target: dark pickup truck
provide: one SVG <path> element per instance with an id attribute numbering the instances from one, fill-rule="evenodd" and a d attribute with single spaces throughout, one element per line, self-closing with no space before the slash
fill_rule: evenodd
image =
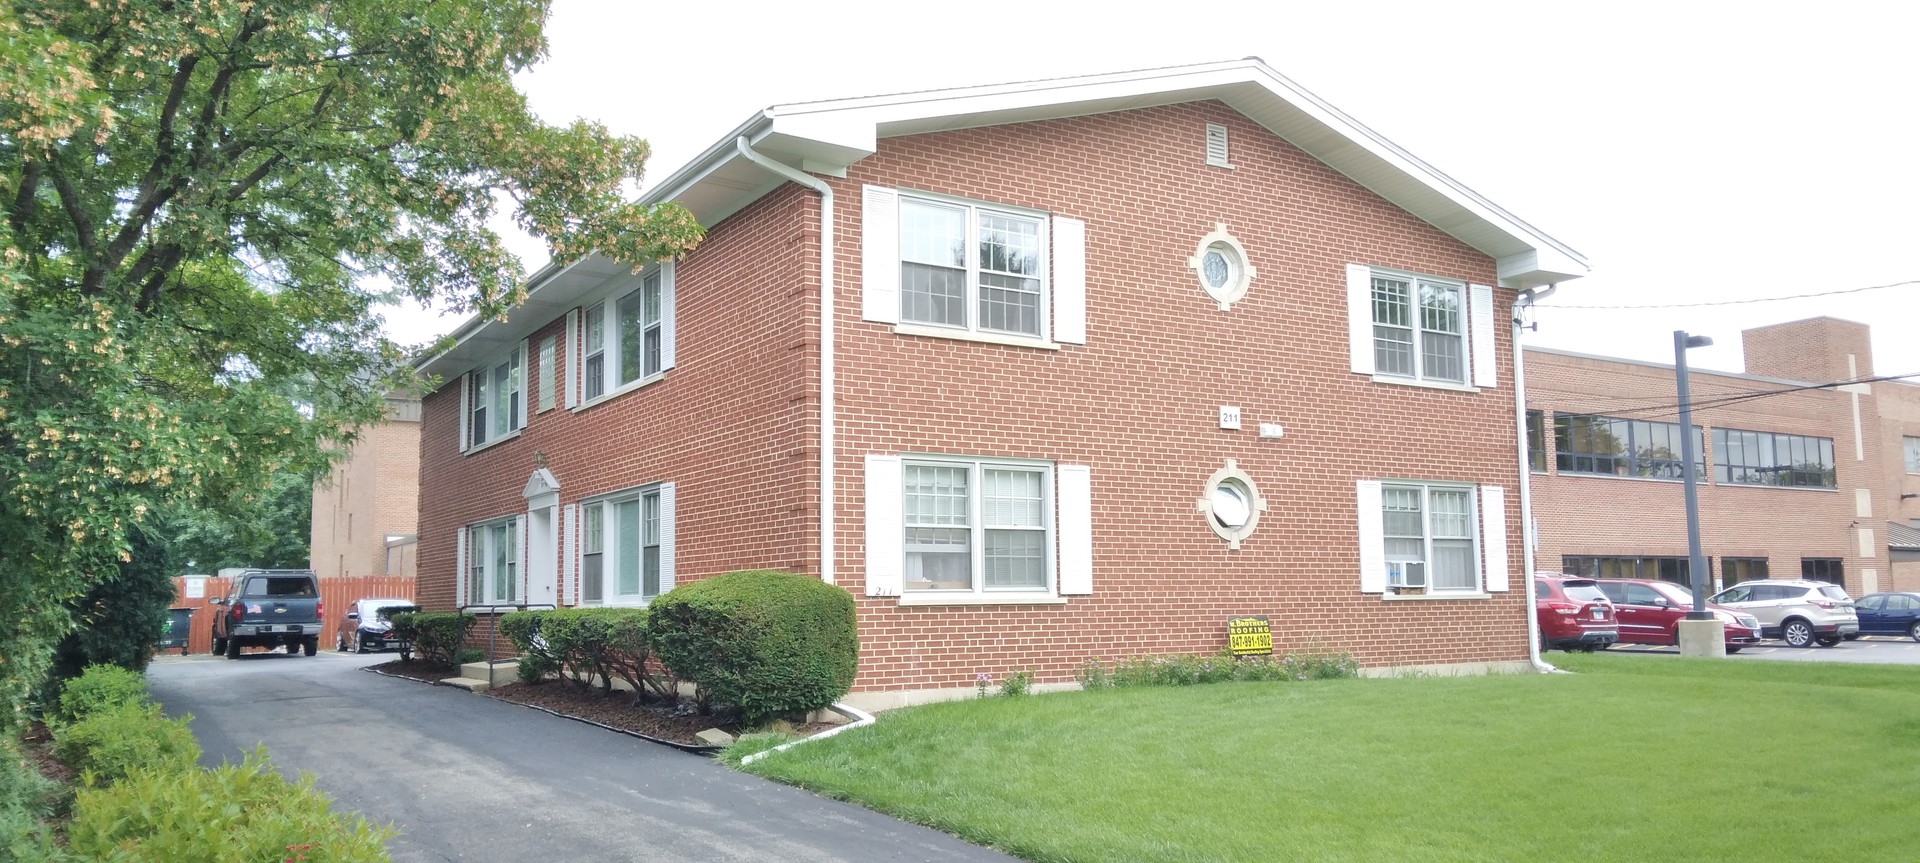
<path id="1" fill-rule="evenodd" d="M 213 601 L 218 611 L 212 626 L 213 652 L 237 659 L 245 647 L 260 646 L 271 648 L 284 645 L 290 654 L 300 649 L 307 657 L 316 655 L 323 624 L 323 606 L 314 572 L 304 570 L 248 570 L 234 578 L 229 596 Z"/>

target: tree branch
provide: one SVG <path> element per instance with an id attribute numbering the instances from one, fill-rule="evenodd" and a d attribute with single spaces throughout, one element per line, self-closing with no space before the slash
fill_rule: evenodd
<path id="1" fill-rule="evenodd" d="M 13 205 L 9 214 L 10 223 L 16 236 L 20 235 L 25 229 L 34 212 L 37 202 L 37 192 L 44 166 L 38 161 L 24 161 L 22 168 L 22 174 Z"/>
<path id="2" fill-rule="evenodd" d="M 65 212 L 74 229 L 76 240 L 84 259 L 83 289 L 90 295 L 97 292 L 86 287 L 96 284 L 95 273 L 102 269 L 99 261 L 97 240 L 93 223 L 85 210 L 81 196 L 68 177 L 55 164 L 50 172 L 52 182 L 59 195 Z"/>

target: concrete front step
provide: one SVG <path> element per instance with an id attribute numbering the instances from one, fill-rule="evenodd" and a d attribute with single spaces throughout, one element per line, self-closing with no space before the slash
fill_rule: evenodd
<path id="1" fill-rule="evenodd" d="M 463 676 L 441 680 L 443 684 L 477 693 L 488 691 L 492 687 L 487 680 Z"/>
<path id="2" fill-rule="evenodd" d="M 487 683 L 489 688 L 497 688 L 516 681 L 518 674 L 518 659 L 507 659 L 490 662 L 482 661 L 462 664 L 460 668 L 461 678 L 477 680 Z"/>

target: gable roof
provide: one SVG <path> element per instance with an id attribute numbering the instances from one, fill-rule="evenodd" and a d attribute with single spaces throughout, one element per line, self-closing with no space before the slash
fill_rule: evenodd
<path id="1" fill-rule="evenodd" d="M 1373 192 L 1495 260 L 1500 284 L 1521 290 L 1576 279 L 1590 271 L 1585 257 L 1417 158 L 1272 69 L 1258 57 L 1234 61 L 1076 77 L 771 106 L 755 114 L 643 195 L 642 203 L 680 202 L 704 225 L 717 223 L 786 182 L 739 156 L 734 142 L 743 136 L 761 153 L 810 173 L 844 176 L 847 167 L 874 153 L 881 138 L 1081 116 L 1203 100 L 1219 100 Z M 596 257 L 583 261 L 551 264 L 533 276 L 526 306 L 499 324 L 472 319 L 455 331 L 456 347 L 419 365 L 427 373 L 455 373 L 507 347 L 627 269 Z"/>

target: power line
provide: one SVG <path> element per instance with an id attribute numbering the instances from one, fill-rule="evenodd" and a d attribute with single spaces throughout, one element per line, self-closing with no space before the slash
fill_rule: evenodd
<path id="1" fill-rule="evenodd" d="M 1537 304 L 1537 308 L 1548 309 L 1605 310 L 1641 310 L 1695 308 L 1740 305 L 1773 302 L 1851 294 L 1920 284 L 1920 280 L 1909 280 L 1889 284 L 1795 295 L 1686 303 L 1630 305 L 1565 305 L 1554 303 Z"/>
<path id="2" fill-rule="evenodd" d="M 1717 397 L 1710 399 L 1694 399 L 1688 405 L 1693 410 L 1720 408 L 1754 400 L 1798 392 L 1828 389 L 1855 384 L 1896 381 L 1920 376 L 1920 372 L 1882 376 L 1757 391 Z M 1679 404 L 1674 402 L 1633 408 L 1625 408 L 1592 415 L 1612 416 L 1625 414 L 1630 419 L 1654 420 L 1678 416 Z"/>

